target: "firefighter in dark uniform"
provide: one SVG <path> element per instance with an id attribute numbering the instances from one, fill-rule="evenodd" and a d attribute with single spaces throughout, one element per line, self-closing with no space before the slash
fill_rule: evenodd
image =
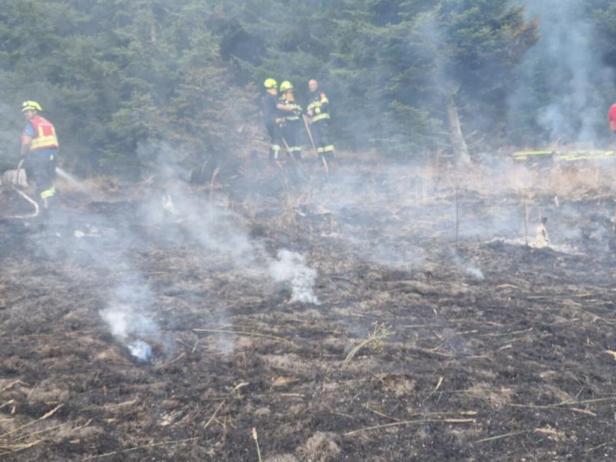
<path id="1" fill-rule="evenodd" d="M 277 105 L 278 113 L 278 122 L 281 130 L 283 146 L 294 159 L 298 161 L 301 160 L 302 154 L 301 141 L 301 133 L 303 128 L 302 115 L 302 107 L 296 103 L 293 90 L 293 86 L 289 81 L 281 82 L 280 88 L 281 96 Z"/>
<path id="2" fill-rule="evenodd" d="M 33 181 L 36 186 L 37 201 L 43 209 L 47 209 L 56 192 L 54 184 L 55 176 L 55 163 L 59 148 L 58 138 L 53 124 L 38 114 L 42 111 L 41 105 L 35 101 L 25 101 L 22 105 L 22 110 L 26 123 L 21 138 L 21 154 L 25 159 L 26 168 L 28 179 Z"/>
<path id="3" fill-rule="evenodd" d="M 319 85 L 317 81 L 313 79 L 309 81 L 309 102 L 306 112 L 309 118 L 310 127 L 313 139 L 319 156 L 323 156 L 329 163 L 334 158 L 335 152 L 334 144 L 330 141 L 329 128 L 330 115 L 329 108 L 329 101 L 327 95 L 323 92 L 319 90 Z"/>
<path id="4" fill-rule="evenodd" d="M 278 85 L 275 79 L 269 78 L 264 82 L 264 86 L 267 92 L 261 97 L 261 107 L 263 114 L 266 128 L 271 140 L 269 158 L 271 162 L 279 159 L 280 152 L 281 148 L 280 135 L 276 120 L 277 116 L 278 92 Z"/>

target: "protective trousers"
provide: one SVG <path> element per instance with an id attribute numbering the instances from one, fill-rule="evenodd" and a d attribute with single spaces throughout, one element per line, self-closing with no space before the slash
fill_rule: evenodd
<path id="1" fill-rule="evenodd" d="M 281 145 L 280 134 L 280 129 L 273 120 L 267 122 L 266 127 L 271 140 L 270 152 L 269 156 L 269 160 L 272 161 L 278 160 L 280 156 Z"/>
<path id="2" fill-rule="evenodd" d="M 54 197 L 56 192 L 54 187 L 55 173 L 55 155 L 41 155 L 34 152 L 28 156 L 26 163 L 26 169 L 28 180 L 32 182 L 36 185 L 36 192 L 37 200 L 43 208 L 48 208 L 50 200 Z"/>
<path id="3" fill-rule="evenodd" d="M 318 154 L 328 159 L 333 159 L 335 152 L 335 146 L 331 143 L 329 133 L 329 124 L 328 120 L 321 120 L 313 123 L 310 127 L 315 145 L 317 149 Z"/>

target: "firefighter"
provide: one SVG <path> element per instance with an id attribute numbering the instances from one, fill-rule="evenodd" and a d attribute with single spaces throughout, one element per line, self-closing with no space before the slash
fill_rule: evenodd
<path id="1" fill-rule="evenodd" d="M 313 79 L 308 82 L 309 90 L 309 102 L 306 112 L 309 118 L 310 129 L 318 154 L 323 157 L 330 163 L 335 154 L 335 148 L 330 139 L 329 132 L 329 124 L 330 118 L 329 105 L 329 101 L 327 96 L 324 92 L 319 90 L 319 85 L 317 80 Z"/>
<path id="2" fill-rule="evenodd" d="M 38 114 L 42 111 L 41 105 L 35 101 L 28 101 L 22 102 L 22 109 L 26 122 L 21 138 L 21 154 L 25 159 L 26 169 L 28 176 L 36 185 L 37 200 L 43 209 L 47 209 L 56 192 L 54 184 L 55 176 L 55 163 L 59 148 L 59 145 L 55 129 L 52 123 Z"/>
<path id="3" fill-rule="evenodd" d="M 277 105 L 278 113 L 278 125 L 281 130 L 283 146 L 294 159 L 300 161 L 302 156 L 301 149 L 300 135 L 302 128 L 302 107 L 296 103 L 294 93 L 294 88 L 290 81 L 283 81 L 280 86 L 281 96 Z"/>
<path id="4" fill-rule="evenodd" d="M 616 103 L 614 103 L 610 108 L 608 114 L 608 118 L 610 125 L 610 127 L 613 133 L 616 133 Z"/>
<path id="5" fill-rule="evenodd" d="M 261 98 L 261 107 L 263 114 L 266 128 L 271 140 L 269 157 L 270 161 L 278 160 L 281 148 L 280 143 L 280 135 L 278 127 L 276 123 L 278 98 L 278 83 L 272 78 L 265 79 L 264 86 L 266 91 Z"/>

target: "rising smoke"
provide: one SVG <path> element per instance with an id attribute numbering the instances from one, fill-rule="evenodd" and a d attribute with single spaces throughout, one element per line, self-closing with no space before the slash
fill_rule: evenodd
<path id="1" fill-rule="evenodd" d="M 540 40 L 528 53 L 514 78 L 518 81 L 517 90 L 510 96 L 510 123 L 514 126 L 530 126 L 533 130 L 524 133 L 540 132 L 539 138 L 552 142 L 559 141 L 574 143 L 592 143 L 602 139 L 606 131 L 606 116 L 613 93 L 613 71 L 602 62 L 601 52 L 588 9 L 590 4 L 584 0 L 525 0 L 527 16 L 539 22 Z M 529 140 L 518 140 L 522 143 Z"/>
<path id="2" fill-rule="evenodd" d="M 316 271 L 306 265 L 305 259 L 302 255 L 283 249 L 278 252 L 276 259 L 270 262 L 269 269 L 272 278 L 278 282 L 288 282 L 292 290 L 291 302 L 306 303 L 319 305 L 320 303 L 314 292 L 314 286 L 317 275 Z"/>
<path id="3" fill-rule="evenodd" d="M 153 296 L 146 281 L 139 279 L 139 271 L 132 271 L 130 277 L 114 290 L 113 296 L 107 307 L 98 313 L 107 324 L 113 337 L 127 347 L 132 356 L 141 362 L 147 362 L 151 359 L 152 347 L 143 339 L 160 339 L 160 330 L 158 324 L 153 320 L 151 306 L 153 302 Z"/>

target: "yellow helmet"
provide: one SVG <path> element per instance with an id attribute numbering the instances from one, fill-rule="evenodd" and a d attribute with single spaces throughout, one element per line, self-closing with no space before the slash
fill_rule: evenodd
<path id="1" fill-rule="evenodd" d="M 281 92 L 285 92 L 294 88 L 291 82 L 287 81 L 283 81 L 280 86 L 280 90 Z"/>
<path id="2" fill-rule="evenodd" d="M 264 87 L 267 89 L 273 89 L 277 88 L 278 85 L 276 80 L 272 78 L 269 78 L 264 81 Z"/>
<path id="3" fill-rule="evenodd" d="M 22 102 L 22 112 L 24 112 L 30 110 L 38 111 L 42 111 L 42 107 L 41 106 L 38 102 L 30 100 L 29 100 Z"/>

